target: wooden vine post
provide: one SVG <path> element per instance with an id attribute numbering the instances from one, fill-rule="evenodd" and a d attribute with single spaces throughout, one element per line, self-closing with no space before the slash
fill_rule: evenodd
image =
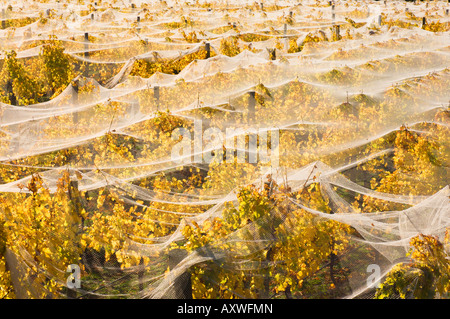
<path id="1" fill-rule="evenodd" d="M 211 50 L 210 43 L 206 42 L 208 43 L 205 43 L 206 57 L 206 59 L 210 58 L 211 54 Z"/>
<path id="2" fill-rule="evenodd" d="M 154 101 L 156 105 L 156 110 L 159 111 L 160 101 L 160 90 L 159 86 L 155 86 L 153 89 L 154 93 Z"/>

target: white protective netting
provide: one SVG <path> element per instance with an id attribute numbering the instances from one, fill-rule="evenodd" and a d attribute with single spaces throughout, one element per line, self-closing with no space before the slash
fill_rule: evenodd
<path id="1" fill-rule="evenodd" d="M 447 1 L 420 2 L 388 1 L 190 1 L 7 1 L 0 4 L 2 26 L 0 36 L 0 81 L 0 128 L 1 204 L 5 249 L 0 249 L 9 283 L 16 297 L 123 298 L 346 298 L 374 296 L 374 286 L 368 284 L 369 268 L 375 264 L 383 277 L 399 263 L 410 263 L 411 239 L 421 234 L 438 238 L 448 254 L 448 230 L 450 226 L 449 179 L 450 19 Z M 43 47 L 58 43 L 73 68 L 67 85 L 55 94 L 36 95 L 12 63 L 21 63 L 31 77 L 40 78 Z M 81 288 L 69 290 L 66 283 L 70 263 L 81 266 Z M 262 152 L 266 140 L 271 140 L 270 161 L 250 161 Z M 204 158 L 223 158 L 231 148 L 232 162 L 205 163 Z M 181 145 L 173 133 L 182 126 L 190 138 Z M 259 148 L 245 149 L 248 142 L 258 134 Z M 209 140 L 197 141 L 207 130 L 219 132 Z M 422 277 L 413 271 L 410 287 Z M 43 182 L 36 192 L 32 187 Z"/>

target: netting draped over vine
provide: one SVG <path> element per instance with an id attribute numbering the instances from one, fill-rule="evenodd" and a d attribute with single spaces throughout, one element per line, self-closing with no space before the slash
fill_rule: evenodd
<path id="1" fill-rule="evenodd" d="M 254 298 L 326 296 L 336 298 L 372 296 L 374 286 L 368 284 L 369 267 L 376 264 L 382 277 L 401 263 L 410 263 L 411 240 L 419 234 L 435 236 L 448 247 L 447 230 L 450 226 L 449 155 L 450 19 L 447 2 L 357 1 L 264 1 L 217 1 L 183 4 L 179 1 L 84 1 L 8 1 L 1 4 L 0 54 L 1 78 L 0 148 L 2 219 L 9 234 L 4 255 L 16 297 L 106 298 L 110 297 L 159 298 L 214 297 Z M 31 103 L 22 103 L 24 94 L 33 95 L 33 89 L 21 91 L 13 66 L 18 60 L 29 68 L 40 65 L 44 47 L 57 42 L 74 69 L 72 78 L 50 100 L 38 95 Z M 82 288 L 66 290 L 69 264 L 82 264 Z M 258 154 L 269 139 L 271 162 L 239 162 L 233 150 L 247 159 Z M 181 140 L 173 137 L 176 128 L 184 128 L 189 139 L 182 139 L 190 152 L 173 155 Z M 206 132 L 215 128 L 219 143 L 206 139 Z M 252 136 L 258 136 L 256 147 L 247 149 Z M 205 163 L 205 155 L 221 160 L 217 163 Z M 28 231 L 42 234 L 36 237 L 23 235 Z M 198 145 L 198 133 L 207 140 Z M 224 161 L 229 148 L 233 159 Z M 314 288 L 324 284 L 324 291 Z M 421 276 L 414 273 L 412 282 Z"/>

